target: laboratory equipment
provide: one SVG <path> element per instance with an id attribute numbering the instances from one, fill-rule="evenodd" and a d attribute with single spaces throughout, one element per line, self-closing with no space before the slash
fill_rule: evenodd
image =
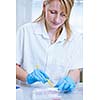
<path id="1" fill-rule="evenodd" d="M 41 89 L 37 88 L 39 89 L 34 89 L 32 92 L 32 100 L 61 100 L 61 95 L 60 97 L 59 92 L 57 88 L 39 88 Z"/>

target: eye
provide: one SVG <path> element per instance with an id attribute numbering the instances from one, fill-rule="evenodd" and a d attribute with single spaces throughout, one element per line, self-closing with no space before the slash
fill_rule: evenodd
<path id="1" fill-rule="evenodd" d="M 57 12 L 53 10 L 50 10 L 50 13 L 53 14 L 57 14 Z"/>
<path id="2" fill-rule="evenodd" d="M 66 17 L 66 14 L 64 13 L 59 14 L 63 17 Z"/>

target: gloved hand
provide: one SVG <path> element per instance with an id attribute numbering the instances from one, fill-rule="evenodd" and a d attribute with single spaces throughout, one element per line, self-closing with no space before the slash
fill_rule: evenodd
<path id="1" fill-rule="evenodd" d="M 75 87 L 75 83 L 73 79 L 72 81 L 72 78 L 68 76 L 66 77 L 65 77 L 58 81 L 58 82 L 55 87 L 59 89 L 57 90 L 60 90 L 62 92 L 71 92 Z"/>
<path id="2" fill-rule="evenodd" d="M 49 78 L 46 73 L 45 74 L 42 70 L 38 69 L 35 69 L 33 72 L 27 75 L 26 80 L 27 83 L 30 84 L 34 83 L 38 81 L 44 83 L 48 82 L 47 81 L 48 78 L 49 80 Z"/>

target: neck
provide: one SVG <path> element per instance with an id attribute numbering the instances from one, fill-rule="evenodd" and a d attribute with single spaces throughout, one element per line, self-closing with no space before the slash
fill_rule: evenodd
<path id="1" fill-rule="evenodd" d="M 46 20 L 45 22 L 45 26 L 48 33 L 52 34 L 56 33 L 56 29 L 54 29 L 47 25 Z"/>
<path id="2" fill-rule="evenodd" d="M 51 29 L 45 22 L 46 29 L 50 39 L 52 42 L 55 41 L 56 29 Z"/>
<path id="3" fill-rule="evenodd" d="M 50 27 L 46 27 L 48 33 L 53 35 L 54 34 L 56 33 L 56 29 L 51 29 Z"/>
<path id="4" fill-rule="evenodd" d="M 53 33 L 49 32 L 48 33 L 49 37 L 52 42 L 55 40 L 55 33 L 51 32 Z"/>

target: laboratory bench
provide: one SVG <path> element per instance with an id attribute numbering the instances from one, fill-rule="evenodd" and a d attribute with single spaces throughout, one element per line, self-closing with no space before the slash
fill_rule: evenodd
<path id="1" fill-rule="evenodd" d="M 83 83 L 78 83 L 76 86 L 76 87 L 72 92 L 68 93 L 60 93 L 60 97 L 62 98 L 58 99 L 48 99 L 48 98 L 49 97 L 45 95 L 47 98 L 47 99 L 45 99 L 46 100 L 83 100 Z M 34 100 L 32 99 L 33 93 L 32 95 L 34 88 L 34 86 L 32 86 L 20 85 L 20 88 L 16 89 L 16 100 Z M 43 98 L 42 97 L 39 99 L 35 99 L 38 100 L 44 100 Z"/>

